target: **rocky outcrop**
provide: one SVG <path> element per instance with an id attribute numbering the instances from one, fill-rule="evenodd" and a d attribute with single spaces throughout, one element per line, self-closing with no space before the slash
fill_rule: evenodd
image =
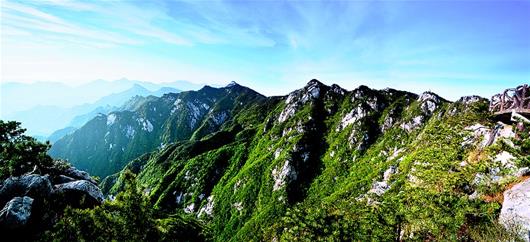
<path id="1" fill-rule="evenodd" d="M 80 196 L 86 196 L 90 201 L 87 202 L 96 204 L 100 203 L 104 201 L 104 197 L 100 189 L 94 184 L 88 181 L 84 180 L 75 181 L 61 184 L 55 186 L 54 194 L 61 196 L 68 197 L 71 199 L 76 199 L 77 197 L 81 198 Z"/>
<path id="2" fill-rule="evenodd" d="M 81 171 L 73 167 L 70 167 L 64 171 L 64 175 L 72 178 L 78 180 L 85 180 L 97 185 L 97 183 L 87 172 L 83 171 Z"/>
<path id="3" fill-rule="evenodd" d="M 378 195 L 376 196 L 380 196 L 383 195 L 389 188 L 390 190 L 390 186 L 388 183 L 390 180 L 391 176 L 395 174 L 397 170 L 396 166 L 391 166 L 384 172 L 383 176 L 383 180 L 374 182 L 371 189 L 368 193 L 372 193 Z"/>
<path id="4" fill-rule="evenodd" d="M 501 212 L 499 218 L 499 222 L 511 230 L 516 226 L 520 233 L 522 238 L 526 241 L 529 241 L 528 235 L 530 231 L 530 179 L 516 185 L 509 189 L 504 192 L 504 200 Z"/>
<path id="5" fill-rule="evenodd" d="M 424 92 L 419 98 L 420 105 L 423 113 L 427 115 L 432 115 L 433 113 L 439 106 L 443 100 L 442 98 L 435 94 L 431 92 Z"/>
<path id="6" fill-rule="evenodd" d="M 297 174 L 291 164 L 290 166 L 289 160 L 286 160 L 281 168 L 277 167 L 272 170 L 272 175 L 274 182 L 273 191 L 275 191 L 279 190 L 290 180 L 294 180 L 297 178 Z"/>
<path id="7" fill-rule="evenodd" d="M 45 198 L 49 197 L 53 189 L 50 180 L 49 176 L 45 175 L 44 176 L 35 174 L 25 175 L 18 177 L 11 177 L 2 182 L 2 185 L 0 189 L 0 205 L 4 204 L 8 201 L 15 197 L 26 196 L 37 198 Z"/>
<path id="8" fill-rule="evenodd" d="M 27 174 L 17 177 L 10 177 L 5 180 L 0 182 L 0 207 L 4 207 L 0 212 L 0 234 L 10 237 L 16 234 L 19 241 L 32 240 L 35 235 L 44 230 L 52 226 L 57 217 L 61 214 L 66 206 L 81 208 L 86 208 L 96 206 L 102 203 L 104 199 L 103 195 L 96 182 L 87 172 L 80 171 L 73 167 L 67 168 L 48 167 L 44 169 L 34 171 L 35 174 Z M 47 174 L 37 174 L 36 172 L 42 173 L 46 170 Z M 25 233 L 20 234 L 21 230 Z"/>
<path id="9" fill-rule="evenodd" d="M 15 197 L 8 202 L 0 212 L 0 226 L 5 229 L 18 229 L 24 227 L 28 222 L 31 216 L 31 211 L 34 199 L 29 197 L 25 196 L 23 197 Z"/>

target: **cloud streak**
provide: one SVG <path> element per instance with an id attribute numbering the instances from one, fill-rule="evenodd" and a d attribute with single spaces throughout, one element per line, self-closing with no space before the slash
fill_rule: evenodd
<path id="1" fill-rule="evenodd" d="M 234 80 L 262 88 L 269 94 L 281 94 L 285 89 L 278 86 L 298 87 L 311 78 L 320 77 L 353 88 L 360 83 L 378 87 L 391 86 L 414 90 L 419 86 L 451 87 L 458 86 L 464 89 L 479 83 L 501 87 L 515 85 L 530 78 L 530 25 L 526 16 L 530 9 L 530 2 L 524 1 L 503 2 L 489 1 L 302 1 L 92 1 L 86 2 L 62 0 L 34 1 L 19 1 L 7 0 L 2 2 L 2 81 L 33 81 L 37 79 L 75 81 L 105 78 L 127 77 L 132 79 L 147 78 L 160 81 L 191 79 L 201 82 L 226 82 Z M 463 92 L 450 92 L 445 88 L 439 88 L 449 96 L 461 95 Z M 56 64 L 46 64 L 47 58 Z"/>

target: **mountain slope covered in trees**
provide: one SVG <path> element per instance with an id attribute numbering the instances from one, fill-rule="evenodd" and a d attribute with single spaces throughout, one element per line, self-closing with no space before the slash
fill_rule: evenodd
<path id="1" fill-rule="evenodd" d="M 516 230 L 499 224 L 498 218 L 502 204 L 502 190 L 526 178 L 525 166 L 530 165 L 528 131 L 515 130 L 511 124 L 497 123 L 488 111 L 489 100 L 474 96 L 464 97 L 456 102 L 450 102 L 429 91 L 420 95 L 391 89 L 376 90 L 363 86 L 349 92 L 336 85 L 327 86 L 313 79 L 306 86 L 283 97 L 264 97 L 237 84 L 218 89 L 206 87 L 196 92 L 189 92 L 141 102 L 135 112 L 112 113 L 117 117 L 100 116 L 78 131 L 57 143 L 50 153 L 68 158 L 76 157 L 76 152 L 87 152 L 79 157 L 98 153 L 109 145 L 104 139 L 116 131 L 133 153 L 110 159 L 104 156 L 91 160 L 78 160 L 76 165 L 109 175 L 125 166 L 123 170 L 104 179 L 100 187 L 111 197 L 124 189 L 126 173 L 132 172 L 144 195 L 159 213 L 180 215 L 201 220 L 216 241 L 282 240 L 289 241 L 296 239 L 309 240 L 487 240 L 493 238 L 515 238 Z M 135 137 L 125 138 L 127 124 L 134 128 Z M 193 112 L 205 104 L 209 106 L 200 112 Z M 94 170 L 102 161 L 107 165 Z M 113 130 L 117 122 L 119 129 Z"/>
<path id="2" fill-rule="evenodd" d="M 129 101 L 122 107 L 123 111 L 112 112 L 107 115 L 100 114 L 73 133 L 57 141 L 52 147 L 49 153 L 54 157 L 67 159 L 74 165 L 102 178 L 121 170 L 128 162 L 142 154 L 161 148 L 170 143 L 191 139 L 196 139 L 218 130 L 224 122 L 241 109 L 265 99 L 263 96 L 247 88 L 235 84 L 222 88 L 214 88 L 207 86 L 197 91 L 164 94 L 161 98 L 153 96 L 145 97 L 137 97 Z"/>

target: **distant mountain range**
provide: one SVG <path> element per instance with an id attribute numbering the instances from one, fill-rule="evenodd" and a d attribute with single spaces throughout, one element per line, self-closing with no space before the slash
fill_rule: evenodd
<path id="1" fill-rule="evenodd" d="M 57 141 L 49 152 L 56 157 L 69 158 L 74 165 L 91 173 L 103 177 L 112 174 L 118 171 L 131 160 L 142 154 L 181 140 L 198 139 L 219 129 L 223 123 L 231 117 L 234 112 L 265 97 L 254 91 L 236 84 L 221 88 L 215 88 L 207 86 L 197 91 L 190 91 L 179 93 L 169 93 L 159 97 L 152 96 L 143 98 L 139 97 L 134 98 L 128 102 L 120 109 L 107 115 L 101 113 L 74 132 Z M 64 134 L 73 130 L 64 130 Z"/>
<path id="2" fill-rule="evenodd" d="M 68 127 L 80 127 L 99 113 L 107 113 L 116 110 L 128 100 L 135 96 L 160 96 L 165 93 L 197 89 L 198 85 L 182 81 L 159 84 L 122 79 L 115 81 L 106 81 L 100 80 L 74 87 L 59 83 L 42 82 L 30 84 L 20 83 L 6 83 L 1 85 L 1 119 L 12 120 L 22 121 L 24 128 L 28 129 L 27 133 L 42 139 L 50 135 L 55 131 Z"/>

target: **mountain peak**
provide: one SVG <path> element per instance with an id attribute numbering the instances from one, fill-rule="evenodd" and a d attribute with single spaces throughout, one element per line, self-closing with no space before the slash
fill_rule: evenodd
<path id="1" fill-rule="evenodd" d="M 237 82 L 233 81 L 232 81 L 227 85 L 224 87 L 228 88 L 240 86 Z"/>
<path id="2" fill-rule="evenodd" d="M 306 87 L 321 86 L 326 86 L 326 85 L 316 79 L 313 79 L 309 81 L 306 85 Z"/>

